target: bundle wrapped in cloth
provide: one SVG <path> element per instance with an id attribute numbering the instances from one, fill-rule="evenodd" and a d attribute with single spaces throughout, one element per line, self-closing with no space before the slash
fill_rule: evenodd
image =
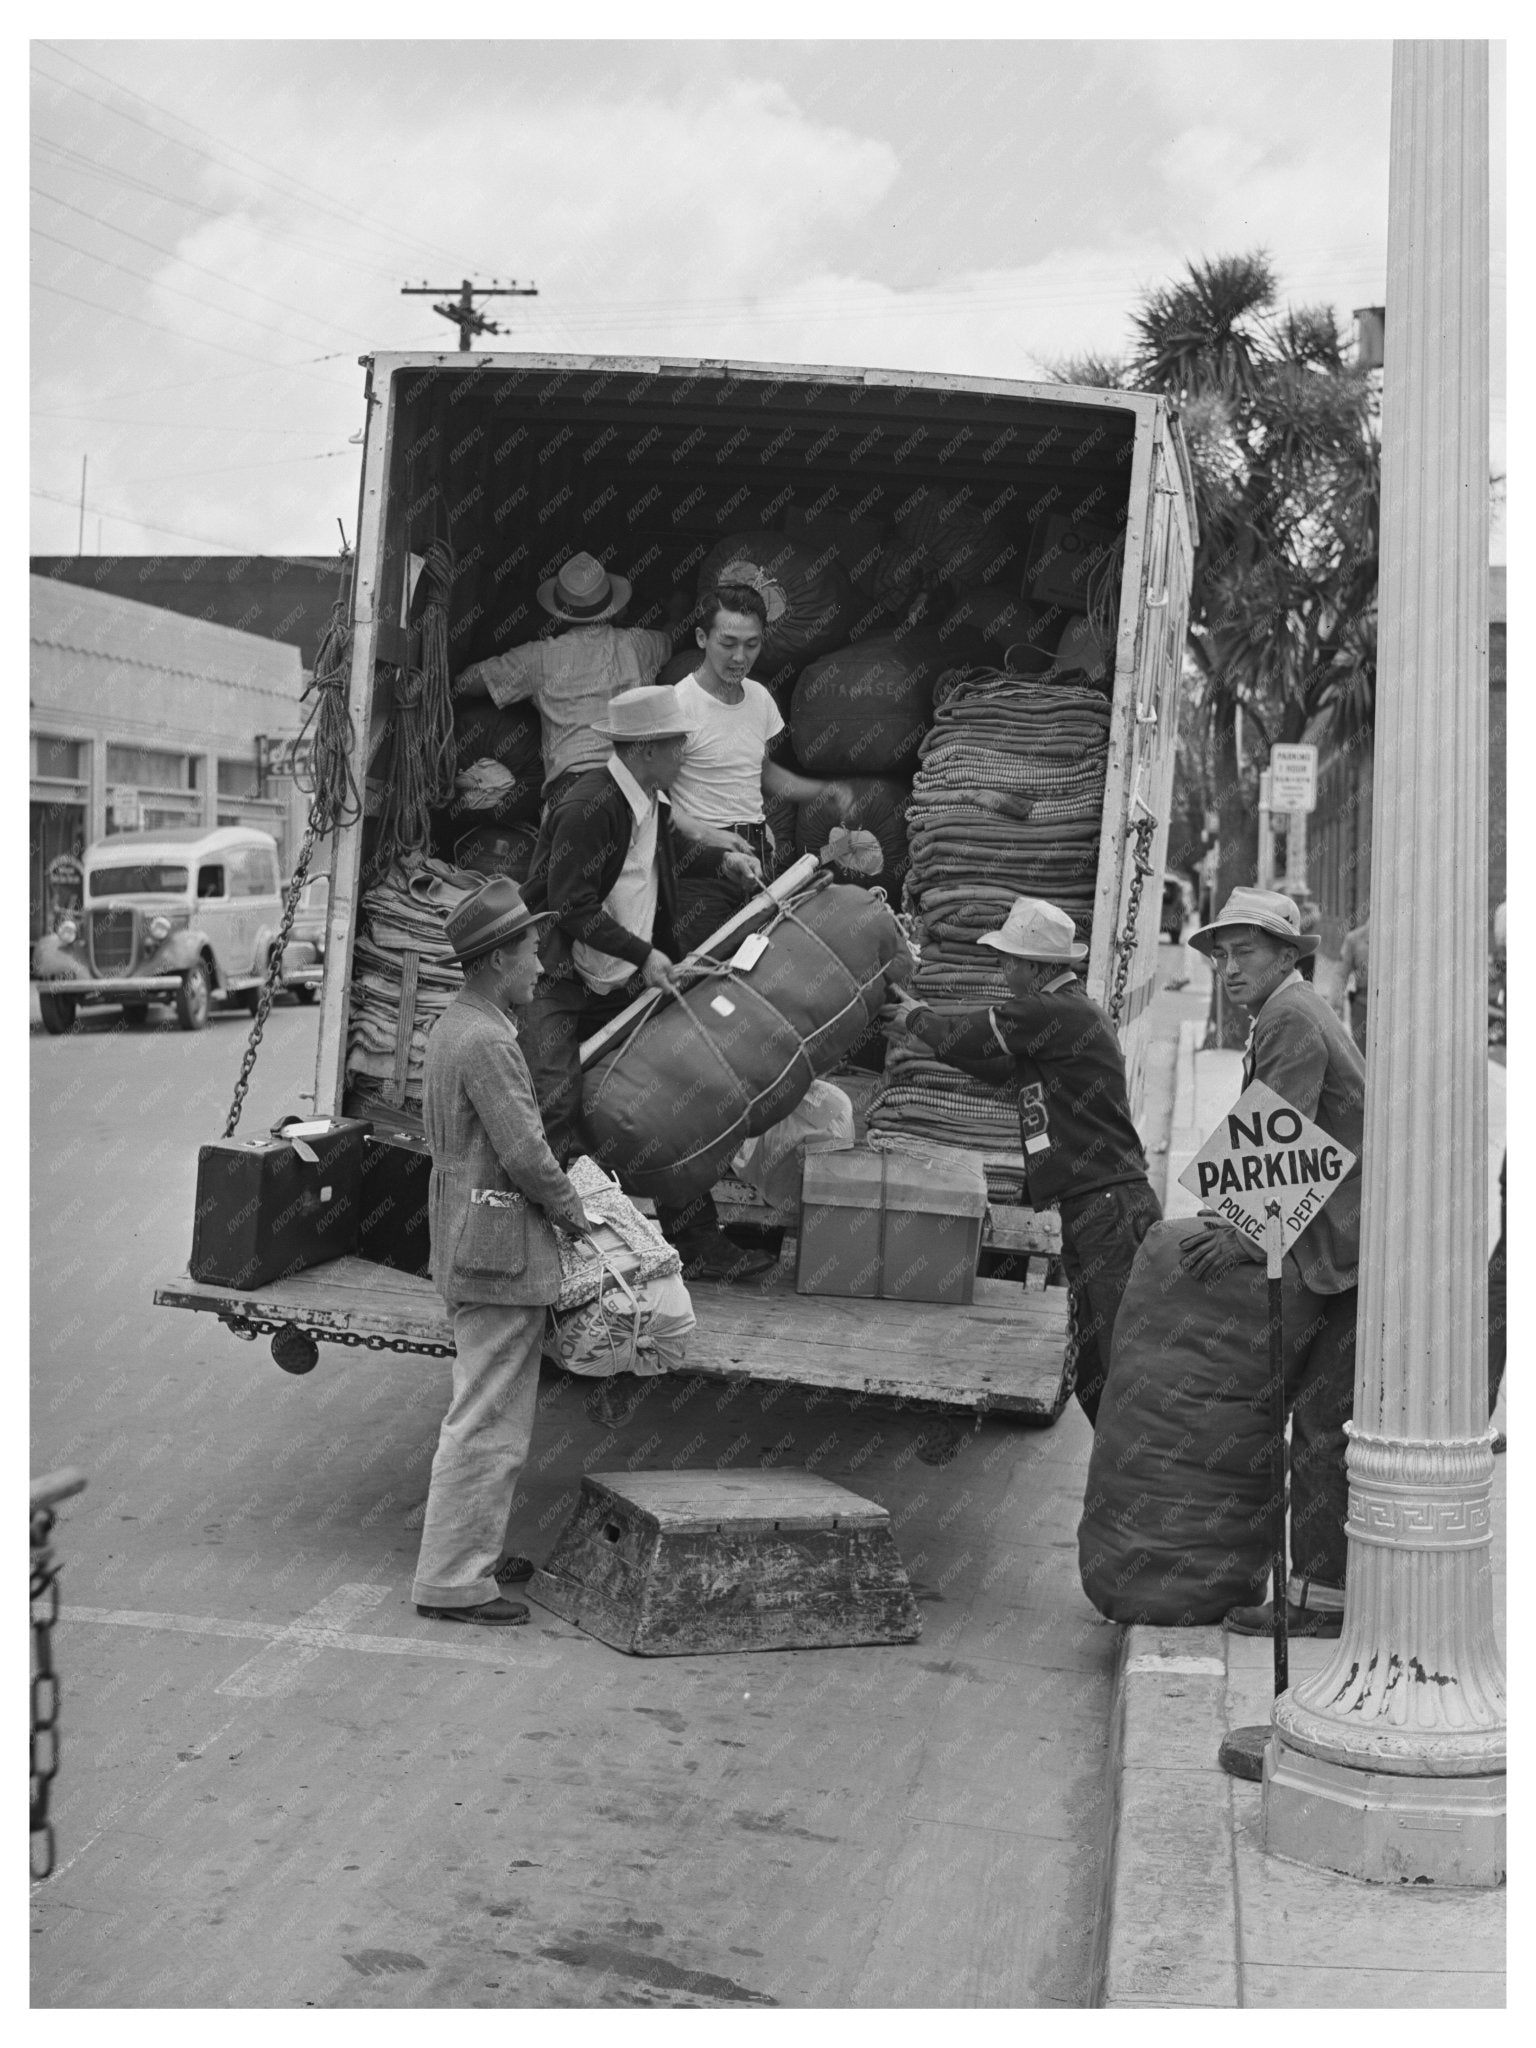
<path id="1" fill-rule="evenodd" d="M 359 932 L 354 944 L 346 1064 L 347 1078 L 360 1098 L 378 1096 L 404 1107 L 420 1104 L 426 1044 L 432 1026 L 462 985 L 463 976 L 446 935 L 446 918 L 460 902 L 482 884 L 482 876 L 425 857 L 393 866 L 361 895 Z M 414 956 L 413 976 L 407 971 L 407 956 Z"/>
<path id="2" fill-rule="evenodd" d="M 593 1226 L 590 1235 L 580 1240 L 558 1233 L 563 1278 L 560 1292 L 549 1313 L 544 1350 L 568 1371 L 587 1377 L 610 1377 L 623 1371 L 649 1377 L 680 1368 L 696 1321 L 676 1250 L 593 1160 L 582 1155 L 567 1170 Z"/>
<path id="3" fill-rule="evenodd" d="M 940 678 L 932 727 L 923 741 L 908 814 L 910 864 L 906 887 L 920 956 L 912 992 L 939 1012 L 1005 1001 L 1009 991 L 998 956 L 975 942 L 1001 926 L 1016 895 L 1045 897 L 1073 917 L 1080 940 L 1090 940 L 1108 757 L 1110 703 L 1098 690 L 971 668 Z M 869 1110 L 872 1142 L 907 1139 L 958 1145 L 984 1153 L 990 1195 L 999 1200 L 1018 1200 L 1026 1183 L 1013 1092 L 972 1078 L 922 1052 L 894 1046 L 887 1060 L 885 1084 Z"/>

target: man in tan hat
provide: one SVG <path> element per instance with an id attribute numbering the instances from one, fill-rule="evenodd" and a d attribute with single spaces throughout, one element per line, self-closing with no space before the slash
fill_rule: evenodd
<path id="1" fill-rule="evenodd" d="M 500 708 L 531 700 L 539 711 L 543 733 L 544 799 L 547 804 L 566 789 L 577 775 L 607 759 L 608 741 L 595 730 L 613 696 L 626 689 L 651 684 L 671 651 L 673 634 L 665 629 L 620 628 L 610 622 L 628 604 L 632 586 L 626 578 L 608 573 L 590 553 L 579 552 L 537 588 L 538 603 L 564 628 L 557 636 L 525 643 L 466 667 L 454 682 L 455 695 L 488 696 Z M 675 609 L 680 617 L 687 606 L 679 599 Z"/>
<path id="2" fill-rule="evenodd" d="M 1086 952 L 1067 913 L 1042 899 L 1017 897 L 1002 928 L 976 941 L 998 953 L 1012 994 L 1002 1005 L 937 1013 L 897 990 L 892 1024 L 913 1034 L 941 1059 L 985 1080 L 1016 1086 L 1028 1198 L 1035 1209 L 1058 1208 L 1077 1344 L 1076 1397 L 1091 1422 L 1096 1419 L 1116 1316 L 1138 1244 L 1162 1215 L 1129 1107 L 1124 1060 L 1114 1028 L 1076 976 Z"/>
<path id="3" fill-rule="evenodd" d="M 647 686 L 616 696 L 594 729 L 613 750 L 610 760 L 578 777 L 547 807 L 526 884 L 532 907 L 552 913 L 552 926 L 544 944 L 544 975 L 523 1020 L 524 1043 L 550 1143 L 563 1161 L 582 1149 L 580 1042 L 624 1009 L 643 988 L 675 989 L 677 893 L 676 859 L 667 793 L 678 772 L 693 725 L 675 686 Z M 683 1256 L 685 1278 L 743 1280 L 766 1269 L 774 1260 L 736 1246 L 721 1231 L 712 1200 L 707 1194 L 682 1209 L 657 1208 L 659 1225 Z M 759 875 L 754 859 L 739 848 L 692 845 L 688 852 L 701 869 L 720 879 L 737 905 L 750 893 Z"/>
<path id="4" fill-rule="evenodd" d="M 1319 1304 L 1316 1327 L 1300 1356 L 1287 1395 L 1292 1406 L 1289 1628 L 1298 1635 L 1338 1636 L 1343 1611 L 1348 1496 L 1344 1430 L 1353 1402 L 1364 1110 L 1365 1066 L 1347 1028 L 1298 970 L 1298 961 L 1315 953 L 1321 940 L 1305 931 L 1295 900 L 1279 892 L 1238 887 L 1214 922 L 1193 933 L 1187 943 L 1210 958 L 1230 1000 L 1248 1011 L 1253 1021 L 1244 1060 L 1242 1086 L 1258 1079 L 1356 1155 L 1356 1164 L 1318 1218 L 1305 1229 L 1288 1257 Z M 1262 1260 L 1263 1252 L 1230 1226 L 1210 1216 L 1181 1255 L 1192 1279 L 1219 1279 L 1241 1259 Z M 1234 1633 L 1268 1633 L 1273 1619 L 1267 1605 L 1234 1609 L 1224 1624 Z"/>
<path id="5" fill-rule="evenodd" d="M 546 1142 L 510 1008 L 528 1002 L 539 974 L 536 918 L 509 878 L 496 877 L 458 905 L 445 928 L 466 980 L 429 1035 L 424 1072 L 424 1121 L 433 1161 L 429 1198 L 432 1276 L 452 1315 L 455 1347 L 452 1395 L 434 1458 L 412 1597 L 420 1613 L 434 1619 L 482 1625 L 514 1625 L 528 1620 L 527 1605 L 502 1597 L 498 1587 L 528 1578 L 533 1566 L 505 1550 L 515 1484 L 527 1456 L 535 1410 L 546 1307 L 560 1292 L 561 1264 L 554 1229 L 582 1235 L 588 1227 L 581 1201 Z"/>

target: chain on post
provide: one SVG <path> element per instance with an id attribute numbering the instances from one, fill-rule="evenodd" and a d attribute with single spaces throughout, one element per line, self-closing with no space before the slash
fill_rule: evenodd
<path id="1" fill-rule="evenodd" d="M 1123 931 L 1116 945 L 1116 967 L 1109 1005 L 1110 1022 L 1118 1029 L 1125 1002 L 1126 988 L 1135 951 L 1137 926 L 1141 898 L 1146 880 L 1153 871 L 1150 854 L 1151 842 L 1158 821 L 1150 814 L 1145 814 L 1134 827 L 1133 870 Z"/>
<path id="2" fill-rule="evenodd" d="M 271 947 L 264 983 L 223 1131 L 223 1138 L 230 1138 L 238 1125 L 282 966 L 282 962 L 317 840 L 325 833 L 329 800 L 322 792 L 313 803 L 299 856 L 290 882 L 279 932 Z"/>
<path id="3" fill-rule="evenodd" d="M 49 1811 L 50 1788 L 59 1764 L 58 1683 L 52 1660 L 52 1632 L 58 1617 L 58 1572 L 50 1543 L 55 1517 L 50 1507 L 33 1506 L 31 1516 L 30 1620 L 32 1653 L 30 1763 L 31 1876 L 35 1881 L 48 1877 L 54 1868 L 55 1842 Z"/>

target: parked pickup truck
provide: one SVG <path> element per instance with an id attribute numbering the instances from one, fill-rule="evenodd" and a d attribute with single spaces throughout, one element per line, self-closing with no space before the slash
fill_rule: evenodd
<path id="1" fill-rule="evenodd" d="M 129 1023 L 143 1023 L 152 1003 L 173 1003 L 180 1028 L 191 1031 L 204 1027 L 214 995 L 255 1011 L 282 913 L 277 847 L 272 835 L 254 828 L 222 827 L 122 833 L 94 843 L 84 855 L 81 908 L 62 912 L 33 948 L 31 972 L 45 1032 L 56 1035 L 71 1031 L 81 1008 L 118 1004 Z"/>

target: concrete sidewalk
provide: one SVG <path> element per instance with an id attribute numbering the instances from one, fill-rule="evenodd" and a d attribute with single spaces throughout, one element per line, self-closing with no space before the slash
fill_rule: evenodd
<path id="1" fill-rule="evenodd" d="M 1379 1887 L 1277 1859 L 1261 1849 L 1261 1786 L 1227 1777 L 1217 1762 L 1221 1738 L 1232 1728 L 1269 1720 L 1273 1654 L 1268 1640 L 1228 1637 L 1218 1628 L 1128 1627 L 1121 1633 L 1111 1738 L 1111 1812 L 1105 1904 L 1099 1930 L 1094 2003 L 1114 2007 L 1501 2008 L 1505 2003 L 1506 1891 Z M 1186 1026 L 1180 1041 L 1169 1149 L 1167 1214 L 1193 1214 L 1196 1206 L 1176 1178 L 1240 1090 L 1240 1054 L 1197 1051 L 1201 1026 Z M 1506 1460 L 1495 1460 L 1493 1569 L 1495 1613 L 1502 1645 L 1505 1626 Z M 1497 1229 L 1497 1174 L 1504 1143 L 1504 1069 L 1490 1066 L 1491 1230 Z M 1293 1682 L 1325 1665 L 1333 1645 L 1302 1640 L 1289 1647 Z"/>

